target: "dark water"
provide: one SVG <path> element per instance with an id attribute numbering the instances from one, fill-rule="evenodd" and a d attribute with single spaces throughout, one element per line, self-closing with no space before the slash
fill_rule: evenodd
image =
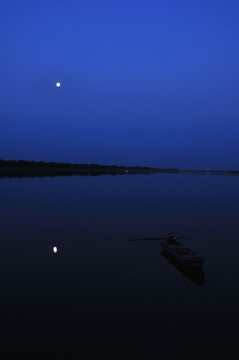
<path id="1" fill-rule="evenodd" d="M 39 178 L 7 179 L 0 180 L 1 233 L 0 250 L 0 281 L 1 289 L 0 308 L 2 341 L 6 344 L 34 346 L 36 350 L 40 348 L 67 350 L 68 354 L 83 351 L 122 351 L 171 352 L 229 351 L 238 350 L 239 290 L 239 177 L 232 176 L 153 174 L 155 175 Z M 206 259 L 201 271 L 194 273 L 181 268 L 161 253 L 160 242 L 127 242 L 128 238 L 166 235 L 170 231 L 177 231 L 186 236 L 184 244 L 200 253 Z M 57 252 L 52 251 L 57 246 Z"/>

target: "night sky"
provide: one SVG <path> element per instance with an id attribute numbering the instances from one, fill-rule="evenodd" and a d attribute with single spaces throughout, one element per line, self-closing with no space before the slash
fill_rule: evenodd
<path id="1" fill-rule="evenodd" d="M 0 158 L 5 159 L 17 159 L 67 162 L 149 166 L 195 169 L 212 169 L 239 170 L 239 145 L 238 141 L 239 119 L 239 0 L 60 0 L 56 1 L 46 0 L 36 1 L 0 0 L 0 41 L 1 51 L 0 62 L 1 70 L 0 93 Z M 55 87 L 59 80 L 61 87 Z"/>

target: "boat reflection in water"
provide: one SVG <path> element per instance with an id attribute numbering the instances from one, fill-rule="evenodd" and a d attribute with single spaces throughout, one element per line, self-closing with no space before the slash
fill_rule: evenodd
<path id="1" fill-rule="evenodd" d="M 186 265 L 184 265 L 180 263 L 171 256 L 168 253 L 168 252 L 163 249 L 160 254 L 167 259 L 169 263 L 173 264 L 182 274 L 182 275 L 186 277 L 194 283 L 202 287 L 205 281 L 205 276 L 203 271 L 201 267 L 190 267 Z"/>

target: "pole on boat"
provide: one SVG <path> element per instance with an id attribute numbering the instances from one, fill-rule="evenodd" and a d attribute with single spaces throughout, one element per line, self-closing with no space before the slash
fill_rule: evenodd
<path id="1" fill-rule="evenodd" d="M 128 241 L 134 241 L 149 240 L 158 240 L 169 239 L 166 237 L 162 237 L 158 238 L 140 238 L 132 239 L 128 239 Z"/>
<path id="2" fill-rule="evenodd" d="M 165 240 L 176 239 L 174 240 L 179 239 L 185 239 L 185 237 L 179 237 L 171 235 L 167 236 L 169 237 L 158 237 L 144 238 L 128 239 L 128 241 L 137 241 L 152 240 Z"/>

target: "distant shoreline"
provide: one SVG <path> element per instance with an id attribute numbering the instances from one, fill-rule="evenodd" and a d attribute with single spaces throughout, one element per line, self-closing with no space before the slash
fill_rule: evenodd
<path id="1" fill-rule="evenodd" d="M 239 171 L 217 170 L 188 170 L 168 168 L 158 168 L 135 166 L 100 165 L 96 164 L 81 164 L 63 163 L 38 161 L 12 160 L 0 160 L 0 178 L 7 177 L 52 177 L 56 176 L 91 175 L 91 176 L 102 175 L 144 174 L 160 173 L 183 174 L 221 175 L 239 175 Z"/>

